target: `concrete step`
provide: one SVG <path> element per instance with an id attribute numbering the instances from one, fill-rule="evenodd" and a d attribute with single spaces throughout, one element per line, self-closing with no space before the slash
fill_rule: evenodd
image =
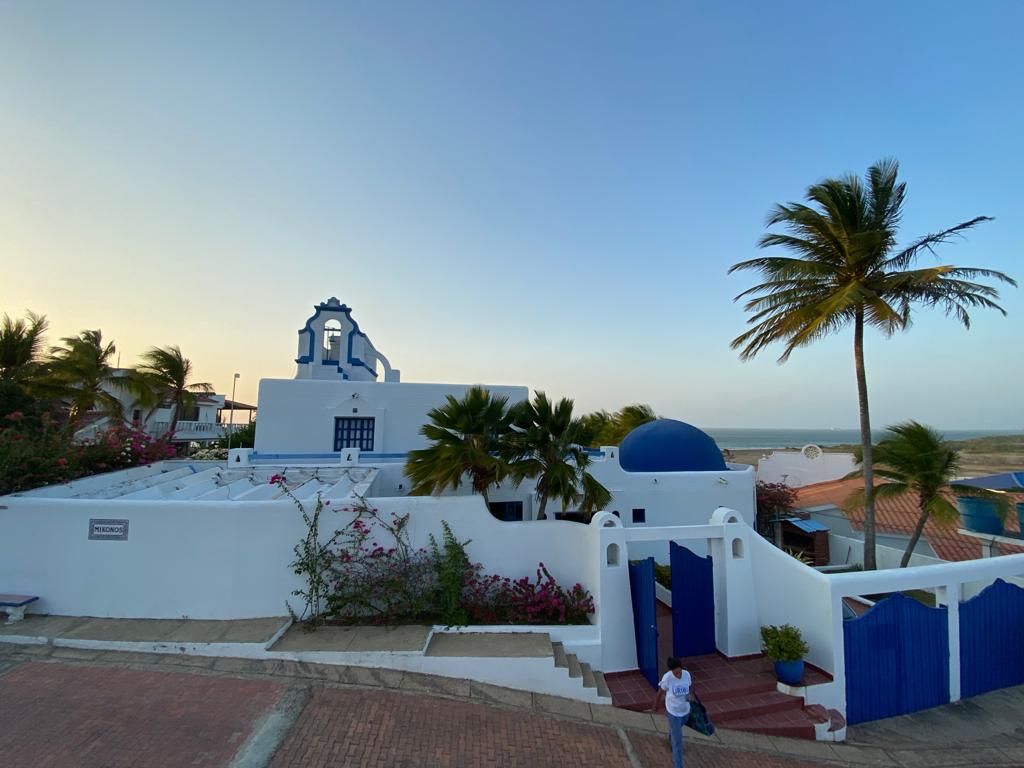
<path id="1" fill-rule="evenodd" d="M 570 678 L 582 678 L 582 671 L 580 663 L 576 655 L 574 654 L 567 654 L 567 658 L 569 674 Z"/>
<path id="2" fill-rule="evenodd" d="M 734 721 L 721 725 L 721 727 L 730 730 L 735 730 L 789 738 L 793 738 L 813 741 L 817 739 L 814 725 L 809 721 L 803 723 L 793 722 L 775 722 L 768 716 Z"/>
<path id="3" fill-rule="evenodd" d="M 568 662 L 563 643 L 559 642 L 553 642 L 551 643 L 553 651 L 555 666 L 561 668 L 568 668 Z"/>
<path id="4" fill-rule="evenodd" d="M 594 673 L 590 665 L 584 662 L 580 664 L 580 667 L 582 675 L 583 686 L 587 688 L 596 688 L 596 681 Z"/>
<path id="5" fill-rule="evenodd" d="M 596 686 L 599 695 L 606 698 L 611 699 L 611 693 L 609 689 L 603 673 L 599 671 L 595 671 L 594 674 Z"/>

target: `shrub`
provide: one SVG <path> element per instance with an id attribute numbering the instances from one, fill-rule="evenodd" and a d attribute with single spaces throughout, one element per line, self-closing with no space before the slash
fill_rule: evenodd
<path id="1" fill-rule="evenodd" d="M 478 571 L 472 574 L 467 584 L 465 606 L 471 622 L 479 624 L 587 624 L 595 608 L 592 596 L 580 583 L 567 590 L 558 584 L 541 562 L 537 569 L 535 582 L 526 577 L 514 580 L 496 575 L 482 575 Z"/>
<path id="2" fill-rule="evenodd" d="M 442 521 L 442 542 L 440 546 L 432 534 L 429 539 L 431 559 L 435 570 L 437 587 L 435 598 L 441 617 L 442 622 L 448 625 L 463 625 L 467 623 L 467 611 L 463 604 L 464 592 L 472 571 L 465 548 L 469 541 L 461 542 L 455 537 L 447 521 Z"/>
<path id="3" fill-rule="evenodd" d="M 762 536 L 770 537 L 772 533 L 770 521 L 778 517 L 789 515 L 794 509 L 797 498 L 796 490 L 783 483 L 767 483 L 759 481 L 756 485 L 757 529 Z"/>
<path id="4" fill-rule="evenodd" d="M 766 657 L 773 661 L 797 661 L 803 659 L 809 649 L 802 637 L 801 631 L 796 627 L 787 624 L 782 626 L 769 625 L 761 626 L 762 650 Z"/>

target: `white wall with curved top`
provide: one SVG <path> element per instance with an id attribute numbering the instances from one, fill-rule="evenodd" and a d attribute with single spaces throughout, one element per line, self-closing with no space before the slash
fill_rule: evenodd
<path id="1" fill-rule="evenodd" d="M 291 500 L 178 502 L 139 500 L 64 499 L 37 497 L 5 497 L 0 508 L 0 541 L 5 542 L 0 564 L 0 581 L 4 591 L 41 596 L 34 612 L 97 617 L 231 619 L 286 615 L 285 601 L 296 601 L 291 592 L 304 584 L 287 565 L 294 559 L 293 547 L 306 534 L 301 516 Z M 541 561 L 565 587 L 581 582 L 600 601 L 600 536 L 597 527 L 559 521 L 546 524 L 500 522 L 487 512 L 480 497 L 422 498 L 399 497 L 369 500 L 382 516 L 411 513 L 409 535 L 412 546 L 426 546 L 431 534 L 439 538 L 445 520 L 460 540 L 469 540 L 468 555 L 483 564 L 486 571 L 515 578 L 534 577 Z M 90 519 L 128 520 L 128 536 L 126 541 L 89 540 Z M 351 519 L 351 512 L 332 511 L 344 501 L 334 501 L 321 516 L 321 533 L 325 536 Z"/>

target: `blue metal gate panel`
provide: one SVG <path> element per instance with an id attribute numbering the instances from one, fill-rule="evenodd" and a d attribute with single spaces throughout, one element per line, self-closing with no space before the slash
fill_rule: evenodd
<path id="1" fill-rule="evenodd" d="M 844 621 L 844 644 L 846 673 L 847 723 L 854 724 L 904 714 L 948 703 L 949 699 L 949 647 L 946 607 L 931 608 L 898 593 L 879 602 L 862 617 Z"/>
<path id="2" fill-rule="evenodd" d="M 961 695 L 967 698 L 995 689 L 1024 684 L 1024 655 L 1021 651 L 1021 640 L 1024 636 L 1024 589 L 997 579 L 994 583 L 960 606 L 960 619 Z"/>
<path id="3" fill-rule="evenodd" d="M 686 547 L 670 542 L 673 646 L 673 655 L 680 657 L 710 654 L 716 652 L 713 565 L 710 557 L 700 557 Z"/>
<path id="4" fill-rule="evenodd" d="M 633 608 L 637 651 L 638 667 L 646 679 L 655 687 L 658 683 L 658 637 L 655 600 L 655 582 L 654 557 L 629 564 L 630 585 Z"/>

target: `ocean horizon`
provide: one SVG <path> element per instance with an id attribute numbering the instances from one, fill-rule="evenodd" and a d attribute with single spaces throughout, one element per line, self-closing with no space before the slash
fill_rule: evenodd
<path id="1" fill-rule="evenodd" d="M 721 449 L 740 450 L 799 448 L 809 444 L 813 444 L 824 447 L 860 443 L 859 429 L 841 429 L 835 428 L 813 429 L 773 428 L 701 428 L 713 438 Z M 938 430 L 948 440 L 963 440 L 986 437 L 1024 434 L 1024 428 L 1016 430 Z M 873 430 L 873 435 L 876 442 L 882 438 L 885 433 L 885 429 Z"/>

